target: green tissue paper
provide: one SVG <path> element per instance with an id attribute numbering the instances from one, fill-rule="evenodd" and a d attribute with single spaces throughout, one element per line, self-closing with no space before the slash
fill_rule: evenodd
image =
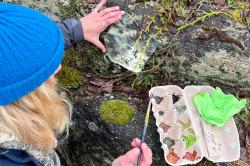
<path id="1" fill-rule="evenodd" d="M 200 115 L 207 123 L 212 124 L 219 127 L 223 127 L 225 123 L 226 122 L 234 115 L 240 112 L 246 105 L 246 99 L 239 100 L 234 96 L 230 94 L 224 94 L 220 88 L 215 88 L 217 89 L 213 90 L 211 94 L 204 92 L 199 93 L 193 97 L 193 101 Z"/>

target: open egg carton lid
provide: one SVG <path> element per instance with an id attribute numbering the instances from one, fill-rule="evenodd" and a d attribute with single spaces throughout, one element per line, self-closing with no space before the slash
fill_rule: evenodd
<path id="1" fill-rule="evenodd" d="M 200 92 L 207 92 L 209 93 L 214 89 L 210 86 L 188 86 L 183 89 L 174 85 L 169 85 L 167 86 L 161 86 L 153 87 L 149 92 L 149 96 L 151 97 L 152 107 L 156 121 L 156 123 L 160 137 L 160 141 L 162 144 L 162 148 L 164 151 L 164 156 L 167 163 L 171 165 L 181 165 L 194 164 L 200 162 L 204 157 L 213 162 L 231 162 L 239 159 L 240 155 L 240 150 L 239 135 L 233 118 L 226 122 L 223 127 L 216 127 L 206 123 L 200 116 L 193 103 L 193 96 Z"/>

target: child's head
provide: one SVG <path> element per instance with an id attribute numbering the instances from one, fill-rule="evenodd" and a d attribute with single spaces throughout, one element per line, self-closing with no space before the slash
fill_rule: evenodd
<path id="1" fill-rule="evenodd" d="M 40 148 L 44 148 L 48 149 L 56 147 L 56 134 L 62 133 L 69 123 L 69 114 L 67 110 L 68 102 L 63 97 L 58 94 L 54 80 L 50 79 L 38 88 L 25 96 L 14 102 L 10 104 L 4 106 L 0 106 L 0 128 L 4 130 L 9 130 L 14 133 L 17 137 L 26 143 L 34 146 Z"/>
<path id="2" fill-rule="evenodd" d="M 31 144 L 40 148 L 54 148 L 56 139 L 55 135 L 63 131 L 69 122 L 69 118 L 64 100 L 56 91 L 56 82 L 50 78 L 60 65 L 63 56 L 64 48 L 64 40 L 61 32 L 57 25 L 44 15 L 34 10 L 20 6 L 4 3 L 0 3 L 0 129 L 9 130 L 26 143 Z"/>

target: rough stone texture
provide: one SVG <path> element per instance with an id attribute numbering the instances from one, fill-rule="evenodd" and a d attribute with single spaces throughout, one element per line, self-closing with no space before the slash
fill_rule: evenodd
<path id="1" fill-rule="evenodd" d="M 78 99 L 74 104 L 73 124 L 70 132 L 70 136 L 67 142 L 60 149 L 60 153 L 62 157 L 68 166 L 106 166 L 111 165 L 111 162 L 116 158 L 131 149 L 130 143 L 134 137 L 142 137 L 142 133 L 144 122 L 144 118 L 147 105 L 147 101 L 143 102 L 144 101 L 134 98 L 129 98 L 130 104 L 135 107 L 137 111 L 135 113 L 134 118 L 130 121 L 128 125 L 123 126 L 119 126 L 108 124 L 103 123 L 100 118 L 98 111 L 101 101 L 106 100 L 113 98 L 112 96 L 94 96 Z M 163 154 L 159 140 L 159 135 L 155 124 L 155 120 L 151 114 L 149 127 L 148 129 L 148 133 L 145 140 L 149 145 L 151 147 L 154 154 L 154 165 L 157 166 L 165 165 Z M 117 98 L 125 99 L 126 96 L 119 95 L 114 97 Z"/>
<path id="2" fill-rule="evenodd" d="M 249 94 L 250 90 L 250 57 L 250 33 L 248 27 L 235 22 L 224 16 L 220 15 L 209 18 L 204 22 L 191 27 L 177 35 L 175 40 L 170 41 L 174 35 L 169 33 L 164 35 L 162 45 L 156 54 L 162 49 L 174 45 L 170 49 L 168 56 L 166 56 L 167 61 L 163 69 L 171 76 L 172 81 L 179 85 L 198 84 L 209 84 L 213 86 L 220 86 L 231 91 L 238 89 L 245 94 Z M 144 119 L 146 103 L 144 103 L 144 108 L 136 110 L 144 110 L 136 112 L 135 117 L 129 125 L 123 127 L 119 127 L 102 123 L 99 118 L 98 110 L 98 106 L 103 97 L 97 97 L 90 99 L 80 99 L 74 104 L 76 108 L 74 119 L 75 125 L 72 130 L 68 146 L 66 146 L 66 151 L 69 156 L 70 161 L 75 165 L 109 165 L 112 160 L 130 149 L 129 142 L 135 137 L 140 137 Z M 159 137 L 154 123 L 155 119 L 151 116 L 150 125 L 146 141 L 151 147 L 154 154 L 153 166 L 157 166 L 166 165 L 163 155 L 163 152 L 160 147 Z M 133 6 L 125 6 L 126 11 L 135 17 L 144 18 L 140 15 L 133 14 L 134 9 Z M 142 102 L 138 101 L 137 105 Z M 85 111 L 81 110 L 85 107 Z"/>
<path id="3" fill-rule="evenodd" d="M 235 89 L 239 90 L 241 94 L 250 94 L 250 40 L 250 28 L 244 25 L 234 21 L 224 15 L 217 15 L 209 18 L 202 22 L 189 27 L 176 35 L 169 32 L 159 36 L 162 45 L 158 47 L 158 52 L 155 52 L 156 55 L 163 54 L 168 52 L 168 56 L 166 58 L 167 63 L 165 64 L 164 69 L 172 81 L 180 85 L 199 84 L 209 84 L 215 86 L 219 86 L 230 90 Z M 144 4 L 136 4 L 134 5 L 129 5 L 125 8 L 126 12 L 132 16 L 142 28 L 146 19 L 145 15 L 147 8 L 138 8 Z M 109 49 L 114 50 L 113 53 L 119 51 L 117 44 L 120 44 L 125 46 L 133 44 L 133 42 L 127 43 L 121 43 L 113 43 L 113 48 L 111 44 Z M 201 10 L 206 11 L 210 10 L 209 6 L 203 5 Z M 116 5 L 122 5 L 117 0 Z M 126 28 L 126 33 L 130 33 L 127 29 Z M 107 38 L 110 35 L 108 31 Z M 109 31 L 113 30 L 112 26 Z M 131 33 L 135 33 L 132 29 Z M 120 36 L 124 34 L 116 34 Z M 120 57 L 120 54 L 115 55 Z"/>
<path id="4" fill-rule="evenodd" d="M 167 67 L 174 80 L 183 84 L 206 84 L 222 86 L 225 88 L 234 88 L 238 89 L 243 93 L 249 93 L 250 91 L 250 43 L 250 34 L 249 27 L 233 21 L 222 15 L 211 17 L 201 24 L 189 28 L 177 36 L 176 44 L 172 56 L 167 59 L 169 63 Z M 181 76 L 183 77 L 176 77 Z"/>
<path id="5" fill-rule="evenodd" d="M 3 2 L 13 3 L 18 4 L 29 7 L 36 9 L 44 13 L 50 17 L 53 20 L 57 22 L 58 21 L 60 21 L 60 14 L 59 9 L 57 4 L 59 0 L 3 0 Z M 64 3 L 68 0 L 60 0 L 60 2 Z"/>

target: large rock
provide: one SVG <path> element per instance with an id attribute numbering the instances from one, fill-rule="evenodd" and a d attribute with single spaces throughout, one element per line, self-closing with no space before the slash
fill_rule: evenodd
<path id="1" fill-rule="evenodd" d="M 248 27 L 239 23 L 235 22 L 223 15 L 218 15 L 208 19 L 201 24 L 198 24 L 189 28 L 178 35 L 175 44 L 172 56 L 167 58 L 166 72 L 169 72 L 173 80 L 182 84 L 209 84 L 215 86 L 221 86 L 227 89 L 234 89 L 238 90 L 243 94 L 250 94 L 250 46 L 250 32 Z"/>
<path id="2" fill-rule="evenodd" d="M 57 22 L 60 21 L 60 13 L 57 3 L 58 5 L 58 0 L 3 0 L 3 2 L 13 3 L 21 5 L 35 9 L 40 11 L 41 12 L 45 13 L 47 15 L 53 20 Z M 66 3 L 67 0 L 59 0 L 63 3 Z"/>
<path id="3" fill-rule="evenodd" d="M 162 56 L 166 55 L 166 64 L 162 67 L 169 76 L 172 82 L 182 85 L 197 84 L 209 84 L 213 86 L 220 86 L 231 91 L 236 89 L 243 96 L 249 96 L 250 90 L 250 32 L 250 28 L 231 19 L 224 15 L 221 14 L 209 17 L 203 21 L 197 23 L 193 26 L 189 26 L 185 29 L 177 33 L 168 32 L 158 36 L 158 41 L 161 41 L 157 51 L 155 52 L 155 56 L 159 55 Z M 134 28 L 127 28 L 131 25 L 131 21 L 124 21 L 110 28 L 110 29 L 106 35 L 105 43 L 109 46 L 108 57 L 119 59 L 132 59 L 134 58 L 124 58 L 124 55 L 128 56 L 131 52 L 124 53 L 123 48 L 134 48 L 136 44 L 130 34 L 134 36 L 138 35 L 139 31 L 135 31 Z M 150 9 L 147 7 L 140 8 L 145 4 L 136 4 L 123 7 L 130 16 L 132 21 L 138 23 L 138 30 L 145 25 Z M 205 5 L 202 5 L 200 10 L 209 12 L 212 9 Z M 126 40 L 132 42 L 121 42 L 120 38 L 125 38 Z M 140 45 L 145 46 L 145 41 L 142 40 Z M 151 32 L 150 31 L 149 35 L 156 34 Z M 124 64 L 130 64 L 126 60 Z M 119 5 L 119 1 L 118 1 L 114 4 Z M 143 46 L 142 48 L 137 50 L 143 50 Z"/>
<path id="4" fill-rule="evenodd" d="M 129 98 L 129 102 L 135 107 L 137 111 L 136 111 L 133 119 L 127 125 L 123 126 L 118 126 L 104 123 L 100 118 L 99 109 L 101 101 L 110 99 L 110 97 L 113 98 L 112 96 L 92 96 L 94 97 L 79 98 L 74 104 L 73 124 L 70 131 L 70 137 L 60 149 L 60 154 L 68 166 L 106 166 L 111 165 L 112 161 L 119 156 L 125 153 L 131 149 L 130 143 L 132 139 L 136 137 L 140 138 L 142 136 L 142 132 L 144 124 L 144 120 L 145 112 L 147 108 L 147 101 L 143 102 L 144 101 L 134 98 Z M 152 165 L 158 166 L 165 165 L 163 154 L 159 140 L 159 135 L 155 124 L 155 120 L 152 115 L 151 116 L 147 135 L 145 140 L 149 145 L 151 147 L 154 154 L 154 164 Z M 129 96 L 120 96 L 120 95 L 115 98 L 126 98 Z"/>

